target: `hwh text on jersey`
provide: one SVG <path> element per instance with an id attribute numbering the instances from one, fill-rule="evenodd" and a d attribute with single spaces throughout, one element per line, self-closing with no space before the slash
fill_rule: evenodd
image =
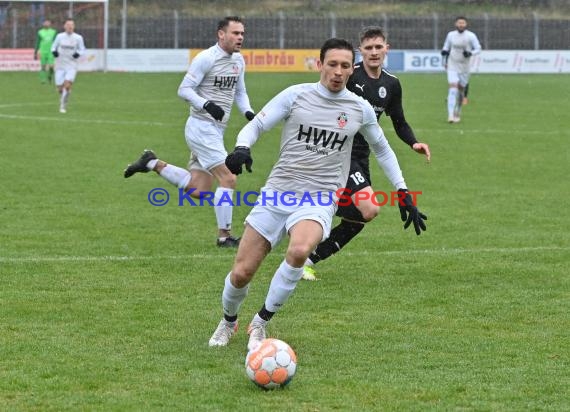
<path id="1" fill-rule="evenodd" d="M 224 88 L 231 89 L 235 88 L 235 87 L 237 83 L 237 76 L 215 76 L 214 83 L 214 87 L 217 86 L 221 89 Z"/>
<path id="2" fill-rule="evenodd" d="M 329 148 L 332 150 L 338 149 L 336 150 L 340 151 L 344 144 L 348 138 L 348 134 L 341 137 L 339 132 L 331 131 L 325 129 L 321 130 L 316 127 L 309 126 L 306 131 L 301 123 L 299 127 L 298 137 L 298 141 L 305 140 L 305 143 L 310 143 L 312 138 L 312 142 L 315 146 L 321 144 L 323 148 Z"/>

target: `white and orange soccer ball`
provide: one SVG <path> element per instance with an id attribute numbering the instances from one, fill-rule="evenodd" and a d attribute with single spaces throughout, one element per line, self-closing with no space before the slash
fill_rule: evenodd
<path id="1" fill-rule="evenodd" d="M 297 362 L 296 354 L 288 344 L 278 339 L 269 338 L 264 340 L 258 347 L 247 354 L 245 363 L 247 376 L 257 385 L 265 389 L 270 389 L 282 387 L 288 384 L 295 374 Z"/>

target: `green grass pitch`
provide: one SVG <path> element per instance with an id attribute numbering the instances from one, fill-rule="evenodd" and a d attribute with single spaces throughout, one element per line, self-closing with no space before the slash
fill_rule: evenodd
<path id="1" fill-rule="evenodd" d="M 264 393 L 247 380 L 244 369 L 247 321 L 261 307 L 272 273 L 283 257 L 284 243 L 264 261 L 241 311 L 241 328 L 228 348 L 212 349 L 206 344 L 221 316 L 221 289 L 235 252 L 215 248 L 215 217 L 210 207 L 151 206 L 146 198 L 151 188 L 164 187 L 175 199 L 178 191 L 153 174 L 123 178 L 122 169 L 148 147 L 170 163 L 185 166 L 189 156 L 183 134 L 188 108 L 175 94 L 183 74 L 79 73 L 65 116 L 58 113 L 58 98 L 52 87 L 40 84 L 37 73 L 0 73 L 0 141 L 2 190 L 0 213 L 0 409 L 42 411 L 238 410 L 273 411 L 465 410 L 470 411 L 570 410 L 570 275 L 570 230 L 568 75 L 472 75 L 470 98 L 459 125 L 446 124 L 446 76 L 401 74 L 406 114 L 419 139 L 431 145 L 433 158 L 430 165 L 399 141 L 386 117 L 381 122 L 401 164 L 410 189 L 422 191 L 418 206 L 429 216 L 427 232 L 418 237 L 410 230 L 404 231 L 396 207 L 387 207 L 344 251 L 319 265 L 320 282 L 301 282 L 287 305 L 271 321 L 270 334 L 289 343 L 298 353 L 298 372 L 288 389 Z M 256 190 L 263 184 L 278 154 L 280 129 L 265 134 L 253 149 L 253 172 L 238 179 L 238 190 Z M 293 83 L 317 81 L 318 74 L 247 74 L 247 87 L 256 111 L 279 90 Z M 227 148 L 233 148 L 237 132 L 247 121 L 235 111 L 226 134 Z M 373 182 L 376 190 L 392 190 L 372 158 Z M 239 236 L 248 206 L 234 210 L 234 230 Z"/>

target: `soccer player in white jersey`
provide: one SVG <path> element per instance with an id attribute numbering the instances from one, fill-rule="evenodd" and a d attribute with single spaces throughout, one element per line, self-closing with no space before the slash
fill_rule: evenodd
<path id="1" fill-rule="evenodd" d="M 447 102 L 448 110 L 448 123 L 456 123 L 460 122 L 461 107 L 463 103 L 464 90 L 469 82 L 471 56 L 481 53 L 481 45 L 476 35 L 467 29 L 467 19 L 461 16 L 456 18 L 455 24 L 456 30 L 448 32 L 441 53 L 444 60 L 444 65 L 447 71 L 447 77 L 449 86 Z"/>
<path id="2" fill-rule="evenodd" d="M 125 179 L 138 172 L 144 173 L 153 170 L 169 182 L 196 198 L 200 198 L 201 193 L 210 191 L 215 179 L 220 183 L 214 194 L 213 202 L 218 228 L 217 246 L 222 247 L 237 247 L 239 240 L 231 235 L 233 204 L 226 200 L 231 199 L 236 185 L 236 176 L 229 171 L 224 162 L 227 155 L 223 140 L 223 134 L 226 129 L 234 99 L 240 111 L 251 121 L 255 115 L 251 107 L 244 80 L 245 62 L 240 52 L 244 38 L 244 24 L 237 15 L 223 18 L 218 24 L 217 43 L 208 49 L 201 52 L 194 58 L 178 90 L 178 95 L 190 104 L 191 112 L 185 127 L 185 138 L 191 153 L 187 170 L 158 159 L 154 152 L 146 149 L 140 158 L 124 170 Z"/>
<path id="3" fill-rule="evenodd" d="M 57 34 L 51 48 L 51 52 L 56 59 L 55 66 L 55 83 L 60 95 L 60 113 L 66 113 L 68 100 L 71 92 L 72 86 L 76 78 L 77 72 L 77 59 L 85 53 L 84 38 L 79 34 L 75 33 L 75 24 L 73 19 L 67 19 L 64 24 L 64 32 Z"/>
<path id="4" fill-rule="evenodd" d="M 359 35 L 360 41 L 359 49 L 363 60 L 354 66 L 354 70 L 347 83 L 347 89 L 367 100 L 374 109 L 379 122 L 383 113 L 390 118 L 397 136 L 417 153 L 424 154 L 429 163 L 431 155 L 429 145 L 417 141 L 415 135 L 404 114 L 402 86 L 399 79 L 384 68 L 383 64 L 389 49 L 385 31 L 376 25 L 363 28 Z M 364 225 L 374 219 L 381 211 L 373 191 L 369 164 L 370 150 L 368 144 L 361 135 L 356 133 L 352 147 L 350 171 L 345 188 L 352 199 L 361 199 L 356 206 L 354 201 L 346 205 L 339 205 L 336 215 L 341 217 L 340 223 L 331 230 L 330 236 L 311 253 L 304 268 L 303 279 L 310 280 L 317 280 L 315 264 L 332 256 L 343 248 L 364 229 Z M 417 235 L 421 233 L 421 227 L 415 227 Z M 423 214 L 421 219 L 428 219 Z M 367 198 L 361 195 L 368 193 Z"/>
<path id="5" fill-rule="evenodd" d="M 294 85 L 284 90 L 268 102 L 254 119 L 238 133 L 236 149 L 226 158 L 226 164 L 232 173 L 241 174 L 243 164 L 250 172 L 252 163 L 250 148 L 262 134 L 283 121 L 279 157 L 260 193 L 257 203 L 246 218 L 246 226 L 231 271 L 226 277 L 222 297 L 223 317 L 209 341 L 209 346 L 226 346 L 237 329 L 238 311 L 248 292 L 248 285 L 268 253 L 288 234 L 289 242 L 285 257 L 274 274 L 263 306 L 250 323 L 248 349 L 254 349 L 266 336 L 266 324 L 286 302 L 302 276 L 304 263 L 316 246 L 329 235 L 332 220 L 336 210 L 335 193 L 345 185 L 350 168 L 351 151 L 354 135 L 358 132 L 363 135 L 388 179 L 396 189 L 403 191 L 406 187 L 397 159 L 378 124 L 374 110 L 368 102 L 346 89 L 348 78 L 353 73 L 354 53 L 352 44 L 343 39 L 332 38 L 323 43 L 317 64 L 320 74 L 320 82 Z M 409 194 L 405 193 L 403 201 L 407 212 L 417 224 L 420 218 L 418 209 L 413 205 Z"/>

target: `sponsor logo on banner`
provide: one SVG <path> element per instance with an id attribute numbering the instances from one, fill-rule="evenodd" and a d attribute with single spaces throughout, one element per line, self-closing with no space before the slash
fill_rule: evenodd
<path id="1" fill-rule="evenodd" d="M 551 73 L 570 72 L 570 51 L 483 51 L 480 55 L 476 56 L 472 60 L 472 72 L 477 73 Z"/>
<path id="2" fill-rule="evenodd" d="M 507 50 L 496 51 L 490 50 L 485 50 L 471 58 L 471 73 L 566 73 L 570 72 L 570 51 L 566 50 L 551 51 Z M 408 51 L 404 51 L 404 72 L 440 72 L 445 71 L 442 58 L 439 51 L 433 51 L 429 52 L 423 51 L 412 50 Z"/>
<path id="3" fill-rule="evenodd" d="M 245 60 L 247 72 L 310 72 L 317 71 L 317 62 L 319 58 L 320 49 L 245 49 L 240 52 Z M 191 58 L 195 56 L 203 49 L 190 49 Z"/>
<path id="4" fill-rule="evenodd" d="M 0 49 L 0 71 L 40 71 L 40 60 L 33 60 L 34 49 Z M 78 71 L 97 71 L 103 69 L 102 59 L 103 51 L 98 49 L 94 50 L 88 50 L 86 54 L 82 56 L 78 59 Z M 57 67 L 57 58 L 56 60 L 56 69 Z"/>
<path id="5" fill-rule="evenodd" d="M 439 51 L 405 51 L 404 62 L 404 71 L 409 72 L 437 72 L 446 70 L 444 69 L 442 57 Z"/>
<path id="6" fill-rule="evenodd" d="M 40 60 L 33 60 L 34 49 L 0 49 L 0 71 L 40 71 Z"/>

